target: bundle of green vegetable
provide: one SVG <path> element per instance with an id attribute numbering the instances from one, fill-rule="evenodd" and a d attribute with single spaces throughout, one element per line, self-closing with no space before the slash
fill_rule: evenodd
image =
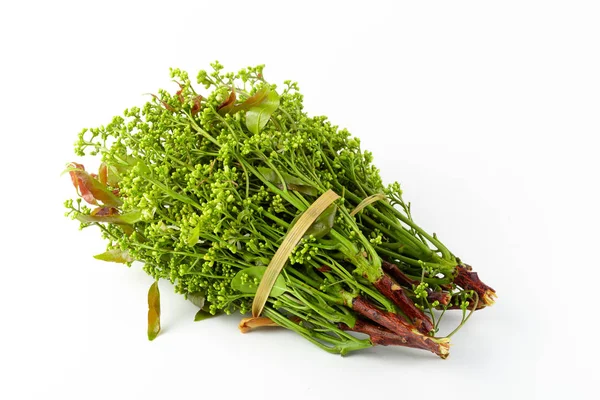
<path id="1" fill-rule="evenodd" d="M 102 260 L 125 263 L 143 262 L 145 271 L 157 280 L 166 279 L 200 308 L 196 320 L 218 314 L 253 311 L 253 317 L 243 319 L 239 327 L 243 332 L 262 326 L 280 326 L 294 331 L 328 352 L 343 354 L 375 345 L 398 345 L 428 350 L 444 358 L 448 355 L 449 337 L 435 337 L 446 309 L 462 309 L 461 327 L 474 311 L 494 303 L 495 291 L 481 282 L 474 271 L 452 254 L 435 235 L 430 235 L 413 222 L 409 203 L 404 202 L 398 182 L 385 187 L 368 151 L 361 151 L 358 140 L 323 117 L 309 117 L 303 110 L 303 99 L 296 84 L 288 81 L 280 91 L 264 80 L 261 66 L 244 69 L 236 74 L 222 72 L 222 66 L 216 61 L 211 72 L 200 71 L 196 80 L 211 92 L 200 94 L 194 89 L 186 72 L 175 69 L 170 73 L 180 88 L 173 95 L 161 89 L 143 108 L 132 107 L 105 126 L 82 131 L 76 144 L 76 155 L 102 155 L 98 174 L 87 173 L 81 164 L 69 163 L 68 170 L 80 197 L 66 202 L 67 215 L 80 221 L 82 227 L 97 226 L 108 243 L 107 251 L 95 257 Z M 151 340 L 160 332 L 160 303 L 157 283 L 149 291 L 148 335 Z"/>

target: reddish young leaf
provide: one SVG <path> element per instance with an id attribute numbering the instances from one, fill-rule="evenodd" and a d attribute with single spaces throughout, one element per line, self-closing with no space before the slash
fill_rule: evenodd
<path id="1" fill-rule="evenodd" d="M 69 172 L 72 182 L 77 191 L 78 195 L 84 199 L 88 203 L 94 205 L 98 205 L 97 201 L 91 193 L 89 189 L 85 186 L 80 178 L 80 173 L 77 171 L 85 171 L 84 166 L 80 164 L 72 162 L 68 167 L 72 169 Z"/>
<path id="2" fill-rule="evenodd" d="M 219 105 L 217 109 L 220 115 L 224 115 L 230 112 L 233 108 L 236 101 L 236 98 L 235 87 L 233 87 L 231 92 L 227 99 L 220 105 Z"/>
<path id="3" fill-rule="evenodd" d="M 265 100 L 268 93 L 269 93 L 269 89 L 267 87 L 263 87 L 263 88 L 259 90 L 253 95 L 248 98 L 242 103 L 236 106 L 232 109 L 230 113 L 234 114 L 239 111 L 243 110 L 247 110 L 251 108 L 259 105 Z"/>
<path id="4" fill-rule="evenodd" d="M 108 179 L 108 168 L 106 164 L 104 163 L 102 163 L 99 168 L 98 178 L 102 184 L 107 185 Z"/>
<path id="5" fill-rule="evenodd" d="M 185 100 L 182 94 L 184 87 L 181 83 L 177 82 L 176 82 L 180 88 L 181 89 L 176 92 L 177 99 L 178 97 L 179 102 L 183 104 Z"/>
<path id="6" fill-rule="evenodd" d="M 106 206 L 118 206 L 122 204 L 122 201 L 117 197 L 104 185 L 98 180 L 89 175 L 85 170 L 81 164 L 71 163 L 71 169 L 69 172 L 74 185 L 83 199 L 90 204 L 97 205 L 99 200 Z"/>
<path id="7" fill-rule="evenodd" d="M 67 169 L 63 172 L 68 172 L 71 179 L 72 183 L 76 190 L 78 195 L 81 196 L 81 194 L 79 186 L 79 181 L 76 174 L 75 174 L 73 170 L 76 169 L 84 169 L 83 165 L 76 163 L 72 162 L 67 165 Z"/>
<path id="8" fill-rule="evenodd" d="M 118 215 L 119 213 L 118 209 L 110 207 L 99 207 L 94 209 L 93 209 L 90 214 L 92 216 L 107 216 Z"/>
<path id="9" fill-rule="evenodd" d="M 194 103 L 194 104 L 191 110 L 191 115 L 193 116 L 197 114 L 200 110 L 201 108 L 201 104 L 202 96 L 198 95 L 200 96 L 196 96 L 193 101 Z"/>
<path id="10" fill-rule="evenodd" d="M 162 104 L 168 111 L 175 112 L 175 109 L 170 105 L 164 101 L 162 100 L 157 96 L 153 94 L 149 94 L 152 96 Z"/>

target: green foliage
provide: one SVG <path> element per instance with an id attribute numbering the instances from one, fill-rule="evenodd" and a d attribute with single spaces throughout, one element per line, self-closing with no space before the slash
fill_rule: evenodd
<path id="1" fill-rule="evenodd" d="M 265 127 L 272 115 L 279 106 L 279 95 L 274 90 L 270 90 L 258 104 L 249 108 L 246 114 L 246 126 L 250 132 L 256 135 Z"/>
<path id="2" fill-rule="evenodd" d="M 259 283 L 267 268 L 260 266 L 250 267 L 239 271 L 234 277 L 231 282 L 231 288 L 242 293 L 249 294 L 255 294 L 257 291 Z M 284 294 L 287 290 L 287 286 L 283 276 L 279 275 L 270 293 L 270 297 L 276 298 Z"/>

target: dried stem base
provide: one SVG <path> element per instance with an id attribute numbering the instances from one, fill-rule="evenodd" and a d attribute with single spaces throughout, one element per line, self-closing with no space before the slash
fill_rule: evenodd
<path id="1" fill-rule="evenodd" d="M 404 292 L 403 288 L 390 277 L 385 273 L 380 279 L 373 283 L 377 290 L 391 300 L 397 305 L 404 314 L 408 317 L 410 321 L 421 333 L 426 334 L 433 330 L 433 324 L 430 318 L 421 310 L 416 307 L 413 301 L 408 298 Z"/>
<path id="2" fill-rule="evenodd" d="M 470 266 L 463 266 L 459 265 L 457 268 L 458 273 L 454 280 L 457 285 L 466 290 L 471 290 L 475 291 L 485 306 L 490 306 L 494 304 L 496 296 L 495 290 L 483 283 L 479 278 L 477 272 L 473 272 Z"/>
<path id="3" fill-rule="evenodd" d="M 397 335 L 403 346 L 428 350 L 436 354 L 442 358 L 446 358 L 449 351 L 449 344 L 447 339 L 437 339 L 426 336 L 416 330 L 400 318 L 396 314 L 380 310 L 364 298 L 357 296 L 352 300 L 352 308 L 360 315 L 376 323 L 380 326 L 386 328 L 393 333 Z"/>

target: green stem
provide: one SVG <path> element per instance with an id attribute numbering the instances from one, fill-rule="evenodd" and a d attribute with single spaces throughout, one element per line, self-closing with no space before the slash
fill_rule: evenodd
<path id="1" fill-rule="evenodd" d="M 245 167 L 254 175 L 266 186 L 275 193 L 279 195 L 290 203 L 300 211 L 304 211 L 307 207 L 306 207 L 296 198 L 290 195 L 290 193 L 286 190 L 281 190 L 275 185 L 268 181 L 249 163 L 245 160 L 241 161 Z"/>
<path id="2" fill-rule="evenodd" d="M 381 221 L 391 227 L 395 227 L 395 231 L 399 233 L 417 249 L 419 249 L 420 253 L 419 258 L 426 258 L 432 255 L 433 251 L 407 230 L 396 220 L 395 221 L 389 218 L 372 205 L 370 205 L 365 208 Z M 358 196 L 347 190 L 347 197 L 351 199 L 358 204 L 362 201 Z M 388 206 L 390 205 L 386 202 L 381 202 Z M 365 214 L 363 218 L 368 218 Z"/>
<path id="3" fill-rule="evenodd" d="M 260 207 L 254 204 L 251 204 L 252 208 L 258 212 L 262 215 L 267 217 L 274 222 L 275 222 L 285 229 L 289 229 L 290 225 L 290 224 L 271 213 L 264 209 L 264 208 L 260 209 Z"/>
<path id="4" fill-rule="evenodd" d="M 375 246 L 378 252 L 386 255 L 410 265 L 422 268 L 423 265 L 434 269 L 438 270 L 446 275 L 452 275 L 455 269 L 454 263 L 446 261 L 435 254 L 433 258 L 436 262 L 416 260 L 412 258 L 408 257 L 386 248 L 379 246 Z"/>
<path id="5" fill-rule="evenodd" d="M 450 260 L 454 258 L 448 249 L 436 238 L 430 235 L 403 214 L 389 203 L 384 203 L 384 206 L 393 212 L 396 217 L 419 233 L 435 246 L 439 250 L 442 252 L 443 258 Z"/>

